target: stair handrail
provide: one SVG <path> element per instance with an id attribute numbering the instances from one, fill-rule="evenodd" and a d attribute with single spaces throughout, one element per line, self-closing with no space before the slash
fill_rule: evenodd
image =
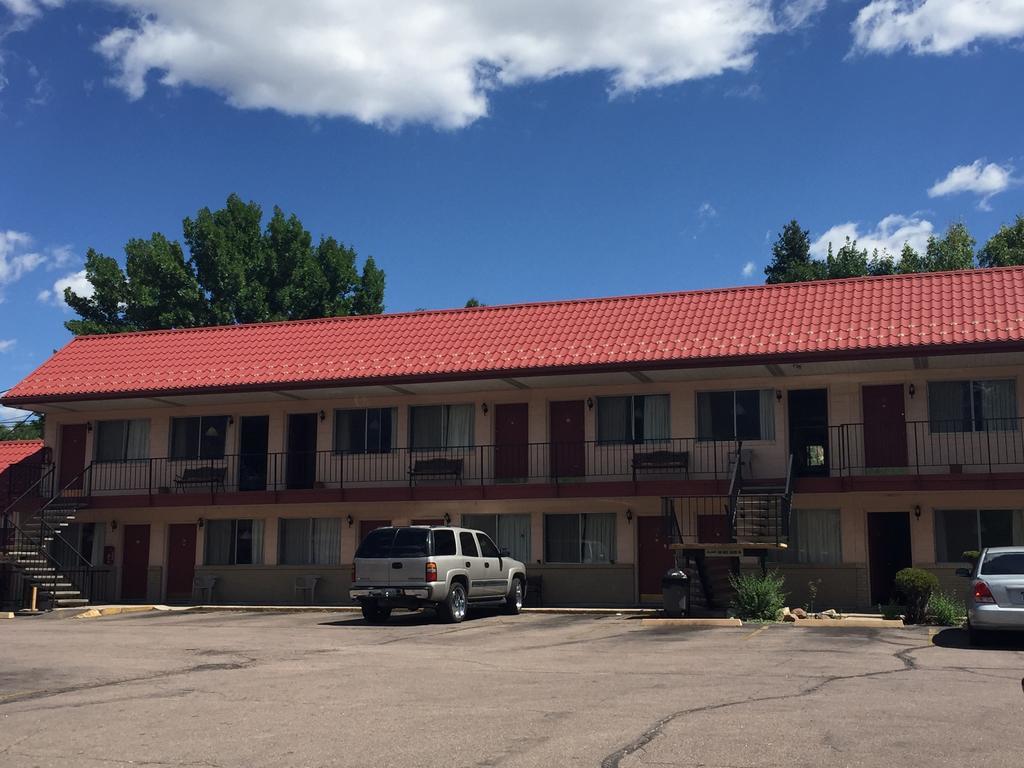
<path id="1" fill-rule="evenodd" d="M 10 519 L 10 527 L 16 534 L 13 547 L 17 548 L 18 544 L 17 534 L 20 534 L 22 540 L 27 542 L 26 546 L 30 546 L 53 567 L 54 574 L 49 589 L 51 610 L 55 604 L 57 575 L 64 575 L 62 572 L 63 564 L 57 560 L 44 544 L 42 537 L 42 526 L 40 532 L 38 541 Z"/>
<path id="2" fill-rule="evenodd" d="M 55 495 L 48 500 L 37 512 L 40 525 L 40 543 L 42 543 L 42 531 L 44 527 L 53 533 L 55 537 L 60 536 L 59 532 L 45 520 L 44 513 L 53 503 L 63 497 L 64 492 L 81 480 L 83 488 L 87 487 L 86 483 L 91 473 L 92 464 L 91 463 L 76 475 Z M 80 567 L 90 568 L 94 567 L 90 559 L 86 557 L 61 536 L 62 541 L 69 551 L 77 557 Z"/>
<path id="3" fill-rule="evenodd" d="M 776 535 L 778 545 L 778 539 L 784 537 L 788 539 L 790 518 L 791 504 L 793 489 L 793 469 L 794 457 L 791 452 L 788 458 L 786 479 L 782 503 L 780 529 Z"/>
<path id="4" fill-rule="evenodd" d="M 45 472 L 16 499 L 5 507 L 0 514 L 0 519 L 7 519 L 9 516 L 14 517 L 10 513 L 26 498 L 42 485 L 42 483 L 54 474 L 56 466 L 51 463 Z"/>
<path id="5" fill-rule="evenodd" d="M 730 527 L 734 540 L 736 537 L 737 509 L 737 500 L 741 490 L 743 481 L 742 474 L 742 440 L 736 441 L 735 458 L 735 462 L 729 489 L 728 503 L 729 505 L 728 511 L 730 518 Z"/>

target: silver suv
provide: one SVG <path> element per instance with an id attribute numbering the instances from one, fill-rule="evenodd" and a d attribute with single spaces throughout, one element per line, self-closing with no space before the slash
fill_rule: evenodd
<path id="1" fill-rule="evenodd" d="M 424 607 L 435 607 L 440 617 L 449 622 L 462 622 L 470 605 L 503 604 L 509 614 L 518 614 L 522 607 L 526 590 L 526 569 L 523 563 L 511 558 L 507 550 L 500 550 L 485 532 L 454 527 L 403 526 L 376 529 L 365 538 L 355 554 L 350 597 L 360 603 L 365 620 L 376 623 L 386 621 L 394 608 L 418 609 Z"/>

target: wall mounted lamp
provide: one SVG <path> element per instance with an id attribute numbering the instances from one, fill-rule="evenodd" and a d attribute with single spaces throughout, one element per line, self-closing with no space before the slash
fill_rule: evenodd
<path id="1" fill-rule="evenodd" d="M 322 422 L 326 420 L 326 415 L 324 410 L 320 410 L 318 416 L 319 416 L 319 420 Z"/>
<path id="2" fill-rule="evenodd" d="M 586 403 L 588 410 L 592 410 L 594 406 L 594 402 L 592 397 L 588 397 L 586 401 Z"/>
<path id="3" fill-rule="evenodd" d="M 483 414 L 487 414 L 489 410 L 488 406 L 486 402 L 481 403 L 481 409 L 483 413 Z"/>
<path id="4" fill-rule="evenodd" d="M 203 517 L 199 517 L 197 521 L 197 525 L 199 529 L 203 529 L 204 525 L 204 521 L 205 522 Z"/>
<path id="5" fill-rule="evenodd" d="M 112 520 L 111 521 L 110 525 L 111 527 L 112 532 L 113 531 L 117 530 L 118 524 L 116 520 L 116 519 Z"/>
<path id="6" fill-rule="evenodd" d="M 626 516 L 627 523 L 631 523 L 633 519 L 633 514 L 631 510 L 631 508 L 627 508 L 625 516 Z"/>
<path id="7" fill-rule="evenodd" d="M 777 389 L 776 392 L 776 398 L 778 402 L 782 402 L 781 401 L 783 397 L 783 393 L 781 389 Z"/>
<path id="8" fill-rule="evenodd" d="M 451 517 L 450 515 L 447 511 L 443 516 L 443 521 L 446 526 L 451 524 Z"/>
<path id="9" fill-rule="evenodd" d="M 346 516 L 346 520 L 347 526 L 351 528 L 354 524 L 354 520 L 351 514 L 350 514 Z"/>
<path id="10" fill-rule="evenodd" d="M 914 517 L 918 520 L 921 518 L 922 510 L 920 505 L 915 505 L 913 509 Z"/>
<path id="11" fill-rule="evenodd" d="M 916 388 L 914 383 L 910 383 L 908 389 L 909 396 L 913 399 L 916 393 Z"/>
<path id="12" fill-rule="evenodd" d="M 228 416 L 227 422 L 229 426 L 234 424 L 234 420 L 233 416 Z"/>
<path id="13" fill-rule="evenodd" d="M 91 433 L 93 430 L 93 426 L 91 421 L 87 422 L 86 423 L 86 430 Z"/>

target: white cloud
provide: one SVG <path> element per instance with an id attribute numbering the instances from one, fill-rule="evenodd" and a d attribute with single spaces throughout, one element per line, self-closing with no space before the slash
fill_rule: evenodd
<path id="1" fill-rule="evenodd" d="M 951 170 L 945 178 L 937 181 L 927 191 L 928 196 L 932 198 L 967 192 L 980 196 L 979 207 L 983 210 L 989 210 L 988 202 L 991 197 L 1005 190 L 1018 181 L 1012 175 L 1013 169 L 1010 165 L 1004 166 L 994 163 L 985 164 L 981 158 L 970 164 L 958 166 Z"/>
<path id="2" fill-rule="evenodd" d="M 852 25 L 854 49 L 863 52 L 890 54 L 905 48 L 916 54 L 948 54 L 970 48 L 973 44 L 986 41 L 1007 41 L 1024 36 L 1024 3 L 1019 0 L 874 0 L 861 9 Z"/>
<path id="3" fill-rule="evenodd" d="M 303 116 L 349 116 L 366 123 L 389 125 L 420 121 L 457 129 L 488 114 L 488 93 L 498 88 L 590 71 L 607 73 L 611 97 L 751 68 L 757 39 L 783 30 L 805 11 L 774 17 L 771 0 L 560 0 L 421 0 L 409 2 L 378 0 L 308 0 L 302 3 L 284 3 L 279 0 L 112 0 L 136 15 L 132 23 L 112 30 L 96 46 L 115 68 L 114 82 L 135 100 L 146 94 L 148 74 L 156 71 L 160 83 L 170 87 L 189 85 L 218 91 L 236 108 L 268 108 Z M 791 6 L 817 7 L 815 0 L 799 0 Z"/>
<path id="4" fill-rule="evenodd" d="M 698 217 L 702 219 L 709 219 L 717 217 L 718 213 L 717 211 L 711 203 L 704 201 L 699 207 L 697 213 Z"/>
<path id="5" fill-rule="evenodd" d="M 0 0 L 0 8 L 6 9 L 14 24 L 19 28 L 25 24 L 37 18 L 46 10 L 62 6 L 65 0 Z"/>
<path id="6" fill-rule="evenodd" d="M 26 275 L 44 265 L 52 269 L 64 267 L 71 261 L 74 255 L 71 246 L 64 245 L 37 250 L 33 248 L 34 240 L 28 233 L 12 230 L 0 230 L 0 302 L 3 302 L 3 288 L 18 281 Z"/>
<path id="7" fill-rule="evenodd" d="M 0 339 L 0 353 L 4 353 L 10 351 L 15 345 L 17 340 L 15 339 Z"/>
<path id="8" fill-rule="evenodd" d="M 744 277 L 750 277 L 754 275 L 756 270 L 756 264 L 752 261 L 747 261 L 744 265 L 741 272 Z"/>
<path id="9" fill-rule="evenodd" d="M 856 222 L 848 222 L 833 226 L 811 244 L 811 256 L 824 260 L 831 242 L 834 252 L 844 245 L 847 237 L 858 242 L 858 247 L 873 252 L 876 248 L 879 252 L 886 251 L 897 256 L 906 242 L 920 253 L 924 252 L 928 238 L 934 232 L 934 225 L 929 221 L 915 215 L 909 216 L 891 214 L 880 221 L 875 229 L 862 232 Z"/>
<path id="10" fill-rule="evenodd" d="M 782 16 L 792 27 L 799 27 L 824 10 L 827 4 L 828 0 L 791 0 L 782 6 L 781 11 Z"/>
<path id="11" fill-rule="evenodd" d="M 54 282 L 52 289 L 45 289 L 39 292 L 37 298 L 40 302 L 51 303 L 56 306 L 65 306 L 64 295 L 65 288 L 71 288 L 73 292 L 82 297 L 89 297 L 93 295 L 94 288 L 87 278 L 85 269 L 66 275 Z"/>

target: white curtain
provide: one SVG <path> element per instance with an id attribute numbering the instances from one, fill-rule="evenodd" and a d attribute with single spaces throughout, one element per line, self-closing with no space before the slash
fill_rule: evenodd
<path id="1" fill-rule="evenodd" d="M 586 563 L 609 563 L 615 559 L 615 529 L 616 517 L 614 513 L 602 513 L 598 514 L 587 514 L 581 515 L 581 562 Z"/>
<path id="2" fill-rule="evenodd" d="M 149 419 L 137 419 L 128 422 L 128 430 L 126 452 L 126 458 L 129 460 L 148 459 L 149 455 Z"/>
<path id="3" fill-rule="evenodd" d="M 93 523 L 93 530 L 92 547 L 90 553 L 82 553 L 90 558 L 90 563 L 94 566 L 101 566 L 103 563 L 103 552 L 105 545 L 106 523 Z"/>
<path id="4" fill-rule="evenodd" d="M 252 520 L 252 555 L 251 564 L 263 564 L 264 523 L 264 520 Z"/>
<path id="5" fill-rule="evenodd" d="M 1015 389 L 1015 384 L 1013 380 L 991 380 L 975 382 L 975 387 L 981 390 L 982 414 L 975 414 L 986 420 L 984 426 L 991 430 L 1012 431 L 1017 430 L 1017 407 Z"/>
<path id="6" fill-rule="evenodd" d="M 496 542 L 500 548 L 508 549 L 513 558 L 525 563 L 529 563 L 531 554 L 530 539 L 531 524 L 529 515 L 522 514 L 497 515 L 497 531 Z"/>
<path id="7" fill-rule="evenodd" d="M 795 562 L 826 565 L 837 565 L 842 562 L 840 516 L 839 510 L 791 510 L 791 543 L 790 550 L 793 554 Z"/>
<path id="8" fill-rule="evenodd" d="M 341 534 L 340 518 L 318 518 L 313 521 L 313 563 L 320 565 L 336 565 L 340 563 Z"/>
<path id="9" fill-rule="evenodd" d="M 669 411 L 669 395 L 648 395 L 643 398 L 643 422 L 644 436 L 645 440 L 659 441 L 668 440 L 670 436 Z"/>
<path id="10" fill-rule="evenodd" d="M 473 445 L 473 423 L 474 409 L 472 405 L 452 405 L 447 407 L 447 426 L 445 447 L 469 447 Z"/>
<path id="11" fill-rule="evenodd" d="M 770 389 L 764 389 L 760 391 L 759 411 L 760 417 L 760 439 L 770 441 L 775 439 L 775 416 L 774 412 L 775 398 L 775 391 Z"/>

